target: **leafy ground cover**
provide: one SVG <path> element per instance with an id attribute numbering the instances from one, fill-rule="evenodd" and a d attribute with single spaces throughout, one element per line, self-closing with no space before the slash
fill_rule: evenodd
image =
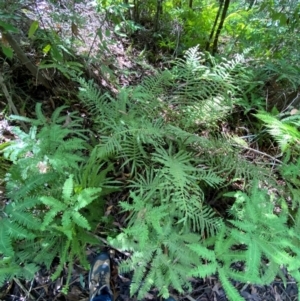
<path id="1" fill-rule="evenodd" d="M 4 14 L 6 22 L 1 22 L 2 44 L 1 102 L 4 106 L 1 117 L 1 177 L 0 264 L 1 298 L 8 300 L 88 300 L 87 273 L 90 259 L 103 247 L 110 252 L 112 260 L 112 286 L 115 298 L 121 300 L 166 298 L 170 293 L 180 300 L 297 300 L 299 277 L 299 180 L 299 113 L 297 105 L 298 69 L 292 64 L 296 54 L 284 58 L 284 48 L 292 49 L 287 38 L 279 59 L 277 49 L 265 56 L 258 50 L 234 48 L 232 27 L 235 22 L 240 25 L 240 18 L 234 19 L 235 5 L 222 7 L 221 21 L 216 18 L 216 25 L 227 34 L 219 39 L 220 31 L 206 46 L 205 35 L 195 35 L 190 22 L 196 20 L 191 8 L 174 10 L 174 3 L 162 8 L 149 1 L 131 16 L 125 3 L 108 1 L 96 6 L 89 3 L 38 2 L 22 7 L 19 18 L 10 18 L 7 6 Z M 202 21 L 207 20 L 207 27 L 214 24 L 211 12 L 218 14 L 218 6 L 209 4 L 202 9 Z M 166 38 L 171 25 L 184 30 L 186 37 L 180 40 L 174 31 Z M 271 33 L 276 33 L 276 16 L 268 10 Z M 262 23 L 251 23 L 255 15 L 250 14 L 245 17 L 259 33 Z M 25 63 L 29 49 L 37 63 Z M 239 42 L 245 44 L 252 31 L 248 31 Z M 234 49 L 231 53 L 222 43 L 227 40 Z M 270 43 L 271 35 L 262 41 L 261 47 Z M 280 27 L 281 33 L 288 34 L 285 27 Z M 260 5 L 258 16 L 266 8 Z M 145 13 L 154 19 L 145 21 Z M 197 41 L 194 45 L 190 35 Z M 228 19 L 223 18 L 230 11 Z"/>

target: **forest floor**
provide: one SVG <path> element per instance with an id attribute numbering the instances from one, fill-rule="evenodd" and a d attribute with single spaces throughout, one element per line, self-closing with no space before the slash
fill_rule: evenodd
<path id="1" fill-rule="evenodd" d="M 148 62 L 142 51 L 136 48 L 143 49 L 146 40 L 140 39 L 135 46 L 128 38 L 115 35 L 111 24 L 101 15 L 95 13 L 94 4 L 89 1 L 74 5 L 72 14 L 80 16 L 71 23 L 69 13 L 71 9 L 63 5 L 52 5 L 47 1 L 35 1 L 24 6 L 22 13 L 30 20 L 43 20 L 40 24 L 42 29 L 56 28 L 62 38 L 69 38 L 72 43 L 78 57 L 84 63 L 88 76 L 93 79 L 103 90 L 114 94 L 118 93 L 120 87 L 136 85 L 146 76 L 151 75 L 156 68 L 164 68 L 169 67 L 158 60 L 153 66 Z M 88 272 L 75 262 L 73 267 L 70 288 L 68 294 L 62 294 L 61 290 L 68 274 L 68 270 L 66 266 L 60 277 L 54 281 L 49 280 L 52 272 L 41 268 L 34 280 L 28 282 L 18 279 L 13 279 L 0 289 L 0 300 L 8 300 L 13 301 L 29 300 L 44 301 L 49 300 L 88 301 Z M 63 98 L 60 99 L 56 92 L 48 91 L 39 87 L 32 87 L 25 91 L 25 87 L 29 84 L 23 79 L 28 77 L 28 72 L 24 66 L 15 66 L 10 76 L 19 88 L 15 88 L 14 94 L 24 87 L 23 95 L 31 97 L 30 101 L 18 99 L 18 108 L 21 115 L 31 115 L 36 101 L 43 102 L 50 115 L 54 109 L 64 103 Z M 286 301 L 297 300 L 297 284 L 286 274 L 286 284 L 279 278 L 269 285 L 262 286 L 240 283 L 233 283 L 243 297 L 249 301 Z M 194 290 L 189 293 L 180 295 L 174 291 L 170 291 L 176 300 L 195 301 L 223 301 L 227 299 L 221 284 L 216 276 L 203 279 L 190 278 Z M 116 301 L 136 301 L 136 296 L 130 297 L 129 291 L 131 280 L 131 274 L 118 274 L 118 263 L 128 255 L 107 247 L 102 237 L 103 248 L 110 253 L 112 265 L 111 287 Z M 9 125 L 5 119 L 5 114 L 0 114 L 0 143 L 13 139 L 9 129 Z M 125 218 L 116 210 L 108 213 L 112 216 L 115 225 L 123 226 Z M 90 263 L 101 249 L 86 249 L 86 254 Z M 157 297 L 159 291 L 154 289 L 148 293 L 144 300 L 162 300 Z M 107 208 L 118 208 L 116 199 L 109 199 L 107 203 Z M 72 109 L 81 110 L 80 103 L 70 102 Z M 71 90 L 77 88 L 63 81 L 63 88 Z M 5 202 L 3 195 L 0 190 L 0 202 Z M 23 40 L 28 29 L 24 27 L 24 36 L 18 39 Z M 96 32 L 100 29 L 102 33 L 102 40 Z M 100 228 L 98 234 L 100 239 L 102 233 Z M 162 53 L 153 55 L 163 57 Z M 53 263 L 54 270 L 57 263 Z"/>

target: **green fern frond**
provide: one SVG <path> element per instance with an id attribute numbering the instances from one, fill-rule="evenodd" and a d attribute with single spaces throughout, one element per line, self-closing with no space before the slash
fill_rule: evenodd
<path id="1" fill-rule="evenodd" d="M 17 178 L 13 178 L 14 174 L 9 174 L 12 170 L 6 175 L 7 185 L 8 196 L 14 199 L 18 199 L 25 196 L 28 197 L 30 196 L 43 187 L 44 190 L 45 188 L 44 184 L 47 183 L 52 183 L 55 179 L 59 179 L 55 173 L 51 173 L 42 174 L 38 173 L 35 175 L 33 174 L 29 179 L 27 175 L 26 174 L 26 179 L 22 181 L 21 177 Z"/>
<path id="2" fill-rule="evenodd" d="M 54 280 L 58 278 L 63 269 L 65 262 L 67 262 L 67 258 L 71 242 L 72 241 L 68 239 L 63 243 L 60 244 L 61 248 L 60 252 L 59 250 L 60 258 L 59 264 L 54 274 L 52 274 L 51 279 Z"/>
<path id="3" fill-rule="evenodd" d="M 7 218 L 3 221 L 3 225 L 10 237 L 16 239 L 31 239 L 35 238 L 36 235 L 29 231 L 25 228 L 19 224 L 13 222 L 9 222 Z"/>
<path id="4" fill-rule="evenodd" d="M 227 294 L 228 298 L 232 299 L 230 300 L 240 301 L 244 301 L 244 300 L 239 294 L 236 288 L 232 285 L 227 277 L 227 273 L 223 269 L 219 269 L 218 274 L 220 280 L 224 289 Z"/>
<path id="5" fill-rule="evenodd" d="M 156 149 L 156 152 L 152 156 L 152 161 L 160 163 L 164 166 L 162 173 L 172 181 L 175 181 L 177 187 L 183 187 L 189 182 L 195 181 L 198 179 L 195 175 L 196 169 L 191 163 L 193 160 L 192 155 L 186 152 L 182 151 L 176 153 L 173 151 L 174 147 L 171 143 L 168 150 L 161 148 Z"/>
<path id="6" fill-rule="evenodd" d="M 13 262 L 12 257 L 2 257 L 0 260 L 0 285 L 3 285 L 6 280 L 11 279 L 15 276 L 18 276 L 19 273 L 21 268 L 19 265 Z"/>
<path id="7" fill-rule="evenodd" d="M 16 221 L 21 225 L 33 230 L 38 229 L 39 229 L 40 225 L 40 219 L 27 212 L 23 211 L 24 212 L 19 212 L 17 206 L 14 208 L 12 208 L 9 206 L 6 207 L 6 212 L 9 214 L 12 219 Z"/>
<path id="8" fill-rule="evenodd" d="M 73 220 L 78 226 L 88 230 L 92 229 L 91 228 L 86 218 L 82 216 L 79 212 L 73 212 L 72 217 Z"/>
<path id="9" fill-rule="evenodd" d="M 73 184 L 73 175 L 70 175 L 70 176 L 65 182 L 63 186 L 62 193 L 62 197 L 65 203 L 67 204 L 69 203 L 71 199 L 71 195 L 73 194 L 74 185 Z"/>
<path id="10" fill-rule="evenodd" d="M 61 243 L 59 238 L 57 237 L 53 237 L 53 233 L 49 233 L 45 232 L 44 231 L 42 240 L 40 242 L 39 247 L 35 251 L 36 256 L 34 258 L 34 262 L 37 264 L 44 264 L 49 271 L 50 268 L 52 263 L 56 256 L 60 257 L 60 245 Z"/>
<path id="11" fill-rule="evenodd" d="M 10 222 L 7 220 L 1 219 L 0 222 L 0 253 L 6 256 L 10 256 L 14 254 L 14 251 L 12 246 L 12 242 L 10 237 L 7 231 L 7 224 Z"/>
<path id="12" fill-rule="evenodd" d="M 40 267 L 33 263 L 28 263 L 23 266 L 18 274 L 18 276 L 24 279 L 32 279 L 40 269 Z"/>
<path id="13" fill-rule="evenodd" d="M 142 83 L 142 84 L 137 87 L 133 90 L 132 96 L 134 100 L 145 103 L 146 105 L 153 101 L 153 99 L 155 99 L 164 95 L 167 89 L 169 89 L 174 86 L 173 85 L 173 76 L 171 72 L 167 70 L 150 77 L 147 77 Z M 149 106 L 150 109 L 153 106 Z"/>
<path id="14" fill-rule="evenodd" d="M 290 147 L 295 146 L 296 148 L 300 148 L 298 147 L 300 140 L 300 132 L 297 127 L 299 121 L 294 122 L 290 122 L 290 119 L 280 120 L 274 117 L 269 114 L 264 112 L 259 112 L 261 113 L 255 114 L 256 117 L 264 122 L 268 129 L 270 133 L 278 143 L 282 151 L 282 152 L 286 152 Z M 299 119 L 298 115 L 297 117 L 298 121 Z"/>
<path id="15" fill-rule="evenodd" d="M 278 274 L 278 273 L 280 269 L 280 265 L 274 261 L 270 261 L 267 265 L 265 265 L 263 269 L 263 273 L 261 276 L 261 283 L 263 284 L 267 284 L 272 282 Z"/>

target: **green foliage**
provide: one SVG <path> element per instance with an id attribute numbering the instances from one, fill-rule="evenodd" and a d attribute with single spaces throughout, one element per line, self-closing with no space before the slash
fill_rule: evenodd
<path id="1" fill-rule="evenodd" d="M 277 117 L 273 116 L 268 113 L 264 112 L 260 112 L 254 116 L 263 121 L 268 130 L 268 131 L 278 144 L 282 153 L 284 163 L 278 167 L 278 169 L 287 186 L 286 193 L 287 195 L 291 196 L 292 205 L 292 209 L 295 210 L 299 204 L 300 188 L 299 173 L 300 161 L 299 157 L 300 149 L 299 147 L 300 137 L 299 127 L 300 123 L 300 116 L 298 110 L 294 110 L 295 112 L 294 114 L 288 113 L 282 116 Z"/>
<path id="2" fill-rule="evenodd" d="M 290 227 L 287 226 L 288 216 L 288 207 L 283 199 L 276 200 L 275 196 L 268 194 L 266 190 L 258 188 L 258 181 L 253 181 L 251 190 L 249 194 L 240 191 L 235 193 L 229 193 L 228 196 L 233 196 L 237 199 L 229 211 L 232 217 L 229 221 L 232 226 L 223 224 L 217 235 L 207 240 L 204 245 L 211 250 L 208 259 L 212 268 L 212 273 L 217 270 L 223 286 L 230 300 L 243 300 L 239 295 L 235 287 L 231 284 L 230 279 L 247 283 L 251 283 L 263 285 L 268 284 L 273 281 L 276 275 L 280 275 L 280 269 L 283 265 L 287 267 L 289 272 L 292 274 L 299 268 L 299 248 L 294 249 L 298 244 L 297 223 Z M 197 267 L 190 271 L 190 275 L 203 277 L 207 275 L 202 273 L 202 268 Z M 192 246 L 201 257 L 203 253 L 203 247 Z"/>
<path id="3" fill-rule="evenodd" d="M 128 34 L 132 34 L 137 30 L 143 28 L 133 21 L 126 17 L 130 15 L 130 11 L 134 6 L 133 4 L 129 4 L 122 1 L 102 0 L 98 0 L 97 10 L 100 12 L 105 13 L 106 17 L 115 25 L 114 32 L 118 35 L 122 37 L 126 36 Z"/>
<path id="4" fill-rule="evenodd" d="M 134 270 L 133 283 L 131 287 L 131 294 L 138 292 L 138 298 L 142 298 L 153 285 L 160 287 L 160 292 L 164 297 L 168 297 L 168 287 L 171 285 L 181 293 L 186 289 L 190 290 L 191 286 L 188 280 L 186 273 L 188 269 L 194 265 L 201 264 L 198 254 L 190 248 L 190 244 L 199 242 L 199 235 L 183 231 L 182 227 L 174 225 L 177 220 L 171 215 L 169 215 L 170 205 L 166 202 L 163 204 L 153 204 L 149 201 L 145 203 L 144 199 L 132 193 L 131 196 L 133 203 L 121 202 L 122 209 L 131 212 L 130 220 L 126 229 L 116 238 L 110 241 L 114 246 L 134 252 L 132 256 L 120 266 L 121 272 L 125 272 L 130 270 Z"/>
<path id="5" fill-rule="evenodd" d="M 43 115 L 40 103 L 36 108 L 37 120 L 13 115 L 12 120 L 29 122 L 31 127 L 28 133 L 17 127 L 12 128 L 17 140 L 4 147 L 0 164 L 7 169 L 5 176 L 7 202 L 0 214 L 0 284 L 11 277 L 32 278 L 42 264 L 50 269 L 55 258 L 60 260 L 52 279 L 58 277 L 68 262 L 67 286 L 70 280 L 72 264 L 77 260 L 86 268 L 85 247 L 89 244 L 99 244 L 90 233 L 99 223 L 109 220 L 104 215 L 104 196 L 114 192 L 123 184 L 126 199 L 119 202 L 121 208 L 128 216 L 123 229 L 116 235 L 111 228 L 108 239 L 112 246 L 131 252 L 131 256 L 120 264 L 120 272 L 134 271 L 131 292 L 141 300 L 152 286 L 157 287 L 165 299 L 171 286 L 181 293 L 191 290 L 190 277 L 207 277 L 217 274 L 230 300 L 243 300 L 230 280 L 266 285 L 281 273 L 281 267 L 285 266 L 292 277 L 299 282 L 300 226 L 299 200 L 300 196 L 299 167 L 299 114 L 274 116 L 260 110 L 255 116 L 267 127 L 269 133 L 279 145 L 283 158 L 272 170 L 258 156 L 253 163 L 225 135 L 215 134 L 222 121 L 226 121 L 240 108 L 245 113 L 265 106 L 259 93 L 265 82 L 280 86 L 285 91 L 296 92 L 299 85 L 299 69 L 295 64 L 299 58 L 298 35 L 300 5 L 295 1 L 288 4 L 285 0 L 247 3 L 239 1 L 231 2 L 220 38 L 219 49 L 231 54 L 230 58 L 212 57 L 194 47 L 186 51 L 187 47 L 199 45 L 203 50 L 212 29 L 220 2 L 202 1 L 153 0 L 139 1 L 125 1 L 99 0 L 97 9 L 115 24 L 115 33 L 122 36 L 141 28 L 138 22 L 148 27 L 161 46 L 182 57 L 170 63 L 171 69 L 157 72 L 146 78 L 137 86 L 121 89 L 116 97 L 103 93 L 92 83 L 76 77 L 80 85 L 79 97 L 93 118 L 94 141 L 95 148 L 88 145 L 88 132 L 82 129 L 81 119 L 72 113 L 65 113 L 66 107 L 56 109 L 50 119 Z M 36 42 L 45 58 L 38 68 L 54 68 L 70 79 L 81 73 L 82 65 L 76 61 L 67 41 L 63 41 L 54 30 L 46 34 L 38 28 L 38 21 L 34 21 L 29 30 L 29 38 Z M 1 31 L 18 31 L 8 20 L 0 21 Z M 108 45 L 99 29 L 101 51 L 109 52 Z M 2 45 L 3 53 L 8 57 L 12 56 L 11 49 Z M 276 183 L 278 174 L 284 180 L 285 188 Z M 72 16 L 72 33 L 75 34 L 77 24 Z M 246 145 L 251 140 L 249 135 L 241 138 Z M 122 184 L 114 179 L 121 175 Z M 241 189 L 230 193 L 236 186 Z M 7 20 L 8 14 L 0 13 Z M 243 55 L 232 55 L 237 51 Z M 10 167 L 5 160 L 11 160 Z M 239 124 L 236 133 L 242 128 Z"/>
<path id="6" fill-rule="evenodd" d="M 186 52 L 184 58 L 176 60 L 172 69 L 159 73 L 155 76 L 147 78 L 133 92 L 133 98 L 147 106 L 148 112 L 158 114 L 158 112 L 163 112 L 165 120 L 186 130 L 191 131 L 199 127 L 210 128 L 233 111 L 235 105 L 240 104 L 246 107 L 248 104 L 245 100 L 248 92 L 250 82 L 253 81 L 253 75 L 248 71 L 246 62 L 244 56 L 237 56 L 232 60 L 223 59 L 219 62 L 209 55 L 199 52 L 198 47 L 193 47 Z M 211 64 L 206 63 L 210 60 Z"/>
<path id="7" fill-rule="evenodd" d="M 106 177 L 111 167 L 95 166 L 96 172 L 90 172 L 91 179 L 87 180 L 87 172 L 91 171 L 91 164 L 83 154 L 87 151 L 86 142 L 86 131 L 82 130 L 81 119 L 73 113 L 63 116 L 62 112 L 66 107 L 61 107 L 55 110 L 50 119 L 46 118 L 41 111 L 41 107 L 39 103 L 36 108 L 37 119 L 31 119 L 12 115 L 12 119 L 30 122 L 32 126 L 28 134 L 17 128 L 13 128 L 13 132 L 18 135 L 16 140 L 4 148 L 4 156 L 13 162 L 6 175 L 6 192 L 10 200 L 6 205 L 1 215 L 0 252 L 2 256 L 0 263 L 4 268 L 0 275 L 1 284 L 7 278 L 16 276 L 30 280 L 43 263 L 49 270 L 54 259 L 58 257 L 60 262 L 51 278 L 56 279 L 60 274 L 65 264 L 69 262 L 69 272 L 66 287 L 67 288 L 70 278 L 73 263 L 77 258 L 83 266 L 88 267 L 88 263 L 85 256 L 85 248 L 88 243 L 96 244 L 100 243 L 87 231 L 92 229 L 88 217 L 84 216 L 84 210 L 90 206 L 93 202 L 97 202 L 99 209 L 103 206 L 102 196 L 109 192 L 102 190 L 101 186 L 108 188 L 112 185 Z M 5 267 L 9 261 L 9 267 Z"/>
<path id="8" fill-rule="evenodd" d="M 210 33 L 218 7 L 215 3 L 201 1 L 201 3 L 195 3 L 196 9 L 189 8 L 186 4 L 180 7 L 174 7 L 167 4 L 171 1 L 164 1 L 164 5 L 166 8 L 166 16 L 164 16 L 164 19 L 169 21 L 169 27 L 166 26 L 162 28 L 162 31 L 167 30 L 172 32 L 164 35 L 162 39 L 167 39 L 168 36 L 174 40 L 174 45 L 173 49 L 175 50 L 177 54 L 180 54 L 187 49 L 191 47 L 198 45 L 203 49 L 204 49 Z M 179 47 L 177 50 L 175 46 Z"/>
<path id="9" fill-rule="evenodd" d="M 121 233 L 109 240 L 113 246 L 132 253 L 131 257 L 121 264 L 121 271 L 134 271 L 131 294 L 137 293 L 139 299 L 153 286 L 159 287 L 161 296 L 167 297 L 169 285 L 181 292 L 191 289 L 187 276 L 196 275 L 203 278 L 219 271 L 228 293 L 233 301 L 238 294 L 230 284 L 232 269 L 229 263 L 234 262 L 235 254 L 242 254 L 241 259 L 249 264 L 249 254 L 257 251 L 258 247 L 245 254 L 241 251 L 233 252 L 230 247 L 243 245 L 242 235 L 233 236 L 237 221 L 233 220 L 232 225 L 225 225 L 223 220 L 206 202 L 211 190 L 223 189 L 236 181 L 244 181 L 245 187 L 253 184 L 254 179 L 271 183 L 268 169 L 254 166 L 242 157 L 229 141 L 221 137 L 201 136 L 194 133 L 196 127 L 208 130 L 216 127 L 218 121 L 225 119 L 241 100 L 244 93 L 233 83 L 239 82 L 241 87 L 246 86 L 249 79 L 243 58 L 239 57 L 231 61 L 225 60 L 219 63 L 211 58 L 211 66 L 204 65 L 204 56 L 194 48 L 187 52 L 185 59 L 176 61 L 173 68 L 148 77 L 138 87 L 122 89 L 115 100 L 107 94 L 101 94 L 93 83 L 78 79 L 81 86 L 79 95 L 82 101 L 93 115 L 96 129 L 101 137 L 101 141 L 94 149 L 92 153 L 93 160 L 105 160 L 112 163 L 129 176 L 127 187 L 130 191 L 130 197 L 125 201 L 120 202 L 121 209 L 129 213 L 127 223 Z M 186 111 L 189 106 L 198 107 L 197 118 L 204 121 L 201 125 Z M 260 264 L 256 264 L 251 271 L 252 275 L 249 279 L 259 281 L 259 276 L 255 270 L 260 268 Z M 249 201 L 250 211 L 260 205 Z M 264 256 L 257 254 L 256 262 L 260 261 Z M 261 200 L 266 197 L 264 193 L 258 194 Z M 224 242 L 226 252 L 221 253 Z M 255 219 L 249 219 L 248 227 Z M 226 260 L 226 268 L 222 269 L 222 265 Z M 265 214 L 264 210 L 257 215 Z M 217 98 L 220 105 L 216 105 Z"/>
<path id="10" fill-rule="evenodd" d="M 161 124 L 167 122 L 189 131 L 199 128 L 210 128 L 234 110 L 234 106 L 238 104 L 248 107 L 248 103 L 245 101 L 253 75 L 248 71 L 244 56 L 238 56 L 231 60 L 224 59 L 219 63 L 210 56 L 207 57 L 211 62 L 210 66 L 206 64 L 205 54 L 198 52 L 198 47 L 194 47 L 186 52 L 184 59 L 176 60 L 172 69 L 163 71 L 145 79 L 142 83 L 131 91 L 126 88 L 119 93 L 117 100 L 110 99 L 108 95 L 101 95 L 91 82 L 87 83 L 79 79 L 81 86 L 79 96 L 92 112 L 97 112 L 95 119 L 103 133 L 114 125 L 113 134 L 109 131 L 108 144 L 110 148 L 106 151 L 111 153 L 114 149 L 123 147 L 117 141 L 122 136 L 123 140 L 127 140 L 124 136 L 128 137 L 129 131 L 135 131 L 143 143 L 147 143 L 145 135 L 159 140 Z M 140 118 L 145 119 L 141 124 Z"/>
<path id="11" fill-rule="evenodd" d="M 279 145 L 281 150 L 283 153 L 290 152 L 296 152 L 296 154 L 299 154 L 300 133 L 298 129 L 300 124 L 300 115 L 297 110 L 297 112 L 295 115 L 291 115 L 283 118 L 281 120 L 265 112 L 260 112 L 254 115 L 264 122 L 269 132 L 274 138 Z"/>

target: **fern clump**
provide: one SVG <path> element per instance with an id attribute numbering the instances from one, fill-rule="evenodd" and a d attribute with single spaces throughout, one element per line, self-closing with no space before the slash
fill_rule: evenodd
<path id="1" fill-rule="evenodd" d="M 250 193 L 238 192 L 227 194 L 235 197 L 236 201 L 229 211 L 232 217 L 229 221 L 232 226 L 223 226 L 220 232 L 213 239 L 206 241 L 206 246 L 214 246 L 215 257 L 218 263 L 218 274 L 225 290 L 231 300 L 243 300 L 229 280 L 231 279 L 245 283 L 250 283 L 263 285 L 271 283 L 277 275 L 280 275 L 280 268 L 284 265 L 292 275 L 299 267 L 299 252 L 295 245 L 298 244 L 298 235 L 295 226 L 289 227 L 287 223 L 289 214 L 287 206 L 283 199 L 276 200 L 275 196 L 268 194 L 266 190 L 258 188 L 258 182 L 254 181 Z M 236 269 L 242 264 L 243 270 Z M 198 252 L 200 256 L 201 248 Z M 297 274 L 295 278 L 299 278 Z"/>
<path id="2" fill-rule="evenodd" d="M 91 164 L 83 152 L 87 152 L 86 134 L 81 125 L 81 119 L 72 113 L 66 116 L 60 116 L 65 107 L 56 108 L 49 121 L 43 114 L 39 103 L 36 108 L 37 119 L 13 116 L 13 119 L 30 122 L 32 126 L 27 134 L 18 127 L 12 129 L 18 138 L 4 149 L 4 156 L 13 162 L 5 177 L 7 195 L 9 199 L 1 215 L 0 226 L 0 253 L 2 257 L 0 263 L 3 267 L 0 272 L 0 281 L 16 276 L 30 279 L 43 263 L 49 270 L 53 261 L 56 257 L 60 257 L 60 262 L 55 273 L 51 276 L 53 280 L 58 277 L 65 263 L 69 261 L 69 272 L 66 287 L 67 287 L 71 274 L 73 262 L 77 257 L 84 266 L 89 266 L 85 257 L 85 247 L 87 243 L 97 244 L 99 243 L 93 236 L 88 234 L 87 230 L 91 230 L 91 225 L 88 220 L 83 214 L 83 209 L 88 208 L 90 204 L 97 201 L 101 205 L 101 196 L 108 192 L 103 192 L 101 186 L 109 186 L 109 181 L 105 177 L 109 169 L 100 164 L 96 172 L 92 172 Z M 89 172 L 90 180 L 86 179 Z"/>
<path id="3" fill-rule="evenodd" d="M 180 292 L 192 289 L 186 274 L 188 269 L 195 265 L 202 265 L 201 259 L 195 251 L 190 247 L 193 244 L 200 243 L 200 236 L 194 233 L 190 233 L 186 228 L 184 231 L 180 225 L 175 226 L 177 220 L 168 214 L 170 208 L 168 204 L 155 205 L 147 202 L 145 206 L 145 200 L 133 193 L 131 195 L 132 203 L 121 202 L 122 209 L 131 212 L 127 228 L 119 235 L 114 239 L 110 240 L 110 243 L 117 247 L 133 252 L 132 256 L 121 264 L 120 269 L 121 272 L 127 272 L 133 270 L 134 274 L 132 281 L 131 294 L 138 293 L 138 298 L 142 298 L 152 286 L 160 287 L 160 294 L 166 298 L 168 295 L 168 287 L 172 285 L 176 289 Z"/>
<path id="4" fill-rule="evenodd" d="M 199 51 L 198 47 L 194 47 L 186 51 L 184 58 L 176 60 L 172 69 L 163 71 L 152 77 L 147 78 L 137 87 L 132 92 L 132 98 L 138 103 L 143 103 L 143 106 L 147 107 L 147 114 L 161 115 L 169 123 L 180 127 L 189 131 L 193 131 L 200 128 L 207 129 L 215 126 L 229 114 L 234 110 L 236 105 L 244 105 L 246 85 L 253 81 L 253 75 L 249 72 L 243 55 L 237 56 L 230 60 L 224 58 L 221 62 L 217 62 L 214 58 Z"/>
<path id="5" fill-rule="evenodd" d="M 146 79 L 136 87 L 122 89 L 115 99 L 107 94 L 101 94 L 93 83 L 78 79 L 80 86 L 79 96 L 83 103 L 94 116 L 94 128 L 101 138 L 92 153 L 91 160 L 107 161 L 118 167 L 120 173 L 126 174 L 125 188 L 130 191 L 129 197 L 120 203 L 121 209 L 128 213 L 127 224 L 118 235 L 109 239 L 112 246 L 131 252 L 132 256 L 121 264 L 121 271 L 134 271 L 131 292 L 141 299 L 152 286 L 158 287 L 162 296 L 167 297 L 169 285 L 182 292 L 191 288 L 187 277 L 191 275 L 205 277 L 218 272 L 226 286 L 232 300 L 238 294 L 228 285 L 230 269 L 222 269 L 220 249 L 216 248 L 217 244 L 231 236 L 231 230 L 234 226 L 228 226 L 224 217 L 209 205 L 209 191 L 217 191 L 222 198 L 222 192 L 236 181 L 242 181 L 246 188 L 255 178 L 262 182 L 270 179 L 269 168 L 255 166 L 241 156 L 240 150 L 234 147 L 231 142 L 223 137 L 200 136 L 200 129 L 210 130 L 216 126 L 219 121 L 226 118 L 243 99 L 243 92 L 236 83 L 240 78 L 244 86 L 251 77 L 247 72 L 242 56 L 218 63 L 211 58 L 212 65 L 207 65 L 204 60 L 204 55 L 198 52 L 196 47 L 187 52 L 184 60 L 176 61 L 172 69 L 160 72 Z M 227 242 L 227 252 L 231 253 L 231 245 L 241 245 L 240 237 Z"/>
<path id="6" fill-rule="evenodd" d="M 291 112 L 277 116 L 273 116 L 266 112 L 261 111 L 254 115 L 263 122 L 272 138 L 277 142 L 283 162 L 277 168 L 285 182 L 287 188 L 285 193 L 286 197 L 291 199 L 292 203 L 292 210 L 295 210 L 299 206 L 300 188 L 300 182 L 298 177 L 300 164 L 299 153 L 300 133 L 299 129 L 300 121 L 300 113 L 296 110 L 292 110 Z"/>

